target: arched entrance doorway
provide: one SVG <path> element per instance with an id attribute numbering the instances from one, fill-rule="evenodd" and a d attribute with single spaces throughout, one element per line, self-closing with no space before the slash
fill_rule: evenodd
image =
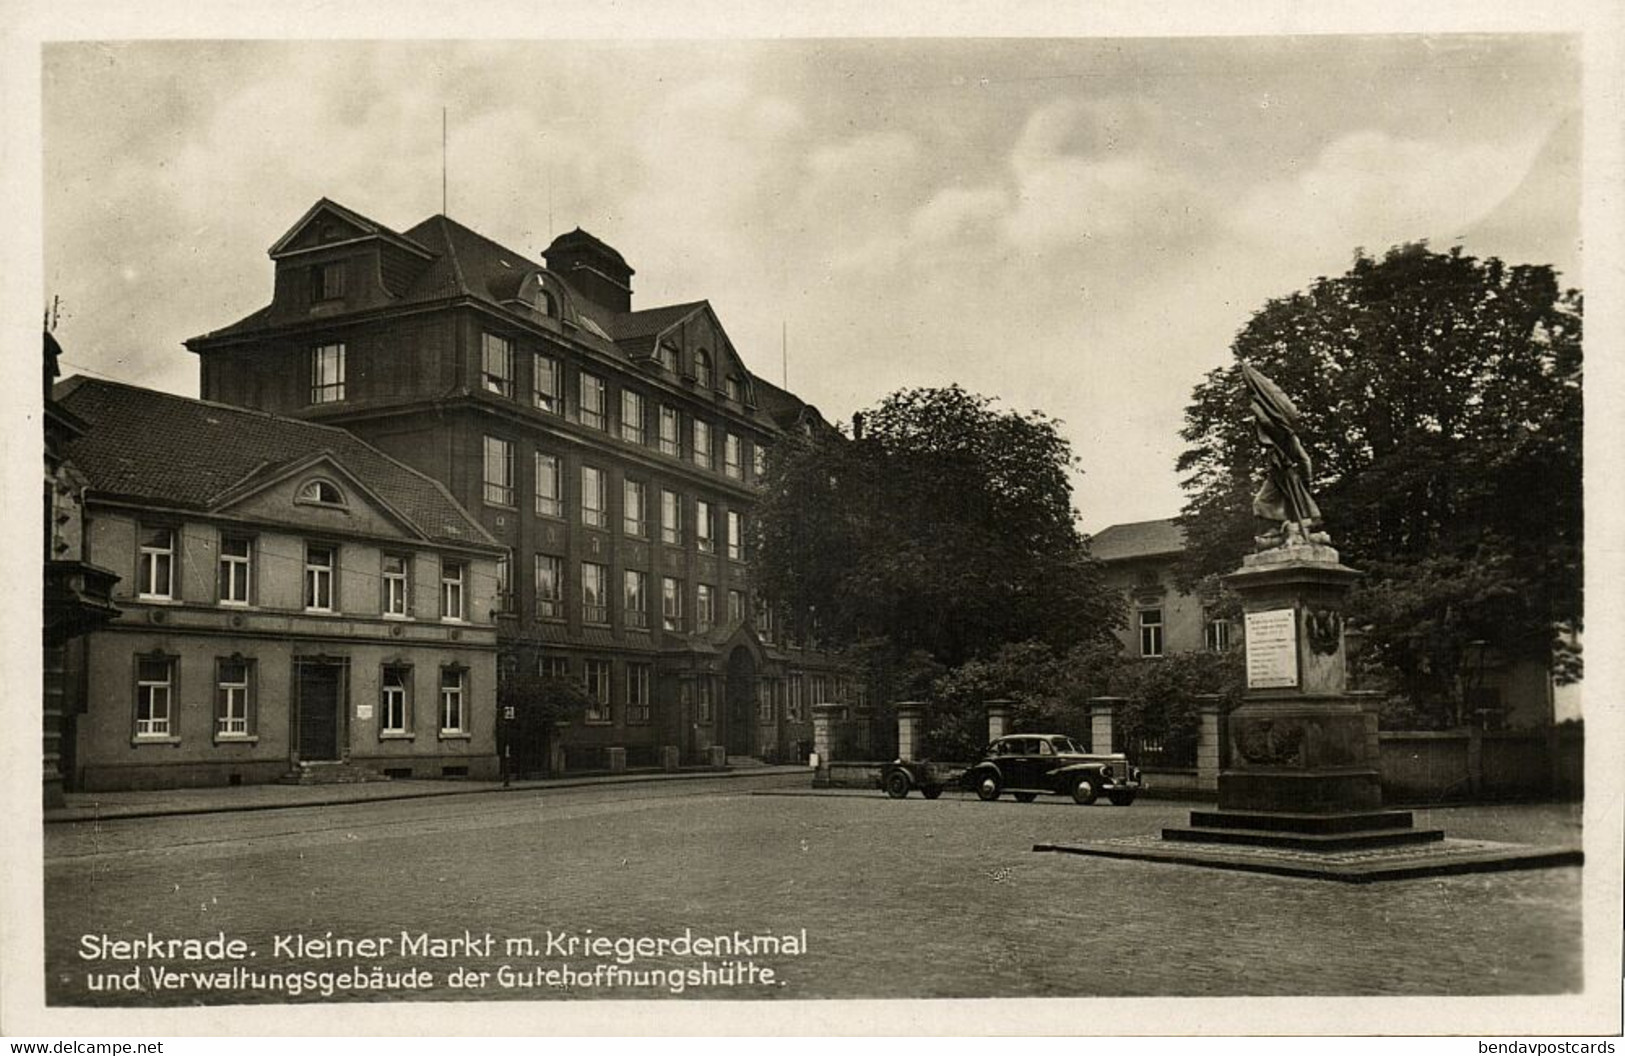
<path id="1" fill-rule="evenodd" d="M 738 645 L 729 656 L 726 669 L 725 724 L 725 742 L 727 754 L 731 756 L 742 756 L 754 754 L 752 737 L 757 689 L 756 663 L 749 649 Z"/>

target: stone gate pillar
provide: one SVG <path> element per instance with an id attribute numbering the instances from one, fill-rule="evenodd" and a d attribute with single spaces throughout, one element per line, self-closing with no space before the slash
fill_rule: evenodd
<path id="1" fill-rule="evenodd" d="M 988 738 L 989 742 L 1005 735 L 1008 731 L 1010 715 L 1013 701 L 1004 699 L 986 701 L 986 712 L 988 724 Z"/>
<path id="2" fill-rule="evenodd" d="M 1201 792 L 1217 793 L 1221 759 L 1220 731 L 1221 727 L 1221 706 L 1219 698 L 1213 695 L 1202 695 L 1198 702 L 1199 719 L 1196 751 L 1197 787 Z"/>
<path id="3" fill-rule="evenodd" d="M 1088 702 L 1091 736 L 1091 752 L 1099 754 L 1109 754 L 1119 749 L 1114 740 L 1114 719 L 1119 708 L 1124 702 L 1123 698 L 1113 697 L 1094 697 Z"/>
<path id="4" fill-rule="evenodd" d="M 826 787 L 829 782 L 829 765 L 834 744 L 833 727 L 835 722 L 845 717 L 846 705 L 826 703 L 811 705 L 814 734 L 814 752 L 817 757 L 817 766 L 813 781 L 814 787 Z"/>
<path id="5" fill-rule="evenodd" d="M 902 702 L 897 705 L 896 709 L 898 725 L 898 758 L 903 761 L 916 761 L 919 757 L 921 746 L 923 706 L 920 702 Z"/>

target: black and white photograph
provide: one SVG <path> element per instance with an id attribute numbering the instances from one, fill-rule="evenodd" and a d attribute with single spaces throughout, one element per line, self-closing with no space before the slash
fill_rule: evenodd
<path id="1" fill-rule="evenodd" d="M 1263 10 L 1101 17 L 1065 10 L 810 14 L 647 5 L 586 12 L 541 5 L 196 12 L 79 3 L 9 36 L 6 161 L 11 210 L 7 502 L 16 552 L 34 554 L 14 623 L 2 1032 L 13 1037 L 630 1033 L 1619 1035 L 1620 938 L 1617 426 L 1620 12 L 1599 3 L 1524 15 L 1466 7 L 1432 20 L 1392 4 L 1349 22 Z"/>

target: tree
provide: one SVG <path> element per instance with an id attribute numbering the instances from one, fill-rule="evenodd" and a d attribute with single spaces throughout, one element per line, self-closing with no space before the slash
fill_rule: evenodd
<path id="1" fill-rule="evenodd" d="M 1350 272 L 1265 304 L 1234 339 L 1231 352 L 1272 379 L 1299 407 L 1304 441 L 1316 463 L 1312 488 L 1344 561 L 1366 572 L 1350 597 L 1351 618 L 1370 627 L 1366 646 L 1416 704 L 1444 712 L 1456 707 L 1463 668 L 1476 650 L 1557 663 L 1560 675 L 1577 676 L 1576 660 L 1558 632 L 1579 629 L 1581 614 L 1582 296 L 1562 290 L 1550 266 L 1512 266 L 1418 243 L 1395 247 L 1378 260 L 1358 251 Z M 1261 463 L 1237 364 L 1211 371 L 1194 392 L 1181 435 L 1190 446 L 1177 462 L 1189 497 L 1180 520 L 1187 537 L 1186 585 L 1233 570 L 1262 526 L 1249 510 Z"/>
<path id="2" fill-rule="evenodd" d="M 1061 647 L 1108 634 L 1119 618 L 1119 600 L 1105 589 L 1074 522 L 1069 477 L 1075 460 L 1055 421 L 1041 414 L 1000 411 L 991 400 L 956 387 L 900 390 L 863 417 L 861 435 L 849 437 L 832 431 L 790 439 L 776 447 L 756 519 L 758 576 L 767 596 L 796 623 L 809 623 L 825 643 L 884 642 L 895 658 L 917 652 L 948 668 L 993 651 L 1004 643 L 1032 639 Z"/>
<path id="3" fill-rule="evenodd" d="M 540 765 L 548 758 L 557 723 L 578 720 L 596 703 L 577 681 L 509 670 L 498 681 L 497 702 L 502 720 L 498 722 L 499 752 L 516 767 L 527 769 Z"/>

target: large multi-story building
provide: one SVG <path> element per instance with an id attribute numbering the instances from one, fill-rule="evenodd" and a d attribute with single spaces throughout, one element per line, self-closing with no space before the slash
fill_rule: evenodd
<path id="1" fill-rule="evenodd" d="M 787 430 L 821 427 L 816 410 L 750 373 L 707 301 L 631 310 L 631 268 L 618 251 L 579 229 L 554 239 L 540 264 L 439 214 L 399 233 L 323 198 L 269 250 L 276 271 L 271 303 L 244 319 L 186 342 L 199 357 L 203 398 L 340 425 L 443 483 L 509 551 L 501 570 L 500 634 L 506 668 L 575 679 L 596 703 L 583 719 L 559 731 L 551 760 L 518 760 L 519 768 L 588 769 L 669 761 L 672 747 L 685 764 L 729 755 L 790 758 L 811 741 L 810 705 L 836 698 L 841 670 L 829 656 L 793 640 L 758 595 L 750 570 L 751 516 L 767 450 Z"/>
<path id="2" fill-rule="evenodd" d="M 1106 585 L 1124 594 L 1128 626 L 1117 633 L 1128 655 L 1151 658 L 1203 649 L 1222 651 L 1231 647 L 1233 628 L 1231 622 L 1212 611 L 1202 598 L 1179 589 L 1175 571 L 1185 549 L 1184 534 L 1173 519 L 1115 524 L 1090 537 L 1091 554 L 1102 563 Z"/>
<path id="3" fill-rule="evenodd" d="M 94 379 L 71 378 L 57 387 L 60 406 L 84 427 L 62 446 L 78 473 L 83 558 L 112 580 L 115 611 L 66 646 L 74 673 L 63 697 L 62 771 L 77 790 L 253 783 L 282 779 L 347 779 L 365 774 L 491 777 L 496 775 L 496 629 L 492 616 L 501 548 L 438 483 L 379 452 L 344 430 Z"/>

